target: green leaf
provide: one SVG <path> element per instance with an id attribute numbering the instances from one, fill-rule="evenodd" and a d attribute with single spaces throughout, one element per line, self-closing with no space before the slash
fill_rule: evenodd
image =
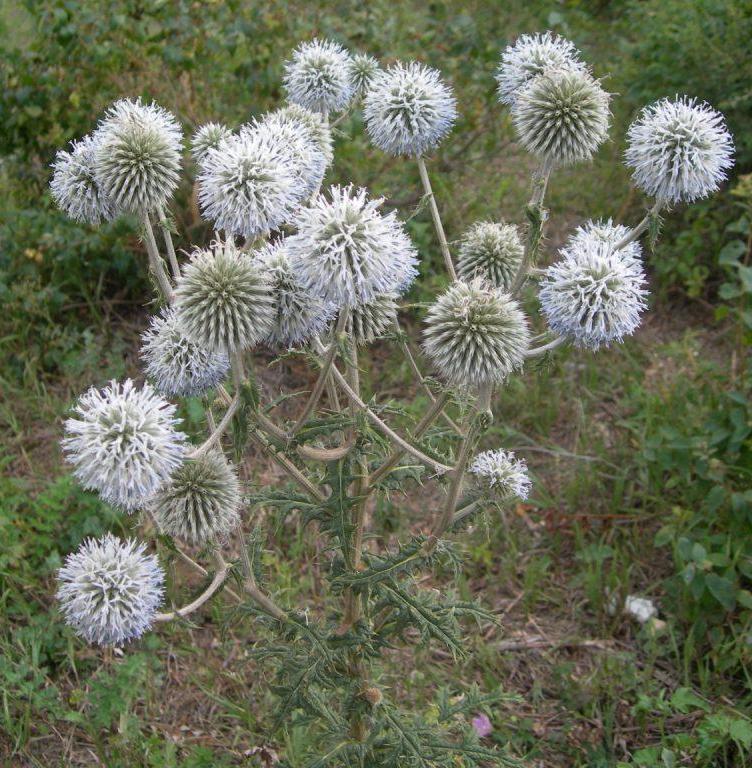
<path id="1" fill-rule="evenodd" d="M 736 266 L 740 257 L 746 253 L 746 244 L 741 240 L 737 239 L 729 242 L 722 248 L 719 254 L 718 261 L 719 265 L 726 266 Z"/>
<path id="2" fill-rule="evenodd" d="M 730 611 L 734 610 L 736 603 L 736 588 L 732 581 L 726 578 L 713 573 L 706 575 L 705 583 L 709 591 L 715 598 L 726 610 Z"/>

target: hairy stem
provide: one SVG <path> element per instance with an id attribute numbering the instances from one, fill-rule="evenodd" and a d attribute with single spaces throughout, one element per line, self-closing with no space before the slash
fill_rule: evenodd
<path id="1" fill-rule="evenodd" d="M 174 280 L 177 282 L 180 276 L 180 267 L 178 263 L 170 229 L 168 223 L 164 210 L 159 209 L 160 223 L 160 228 L 162 232 Z"/>
<path id="2" fill-rule="evenodd" d="M 216 565 L 216 570 L 213 579 L 207 588 L 194 600 L 190 603 L 176 610 L 164 613 L 157 613 L 153 619 L 157 622 L 167 622 L 175 619 L 184 617 L 194 612 L 208 601 L 221 587 L 225 581 L 229 573 L 230 567 L 225 561 L 219 549 L 214 550 L 214 558 Z"/>
<path id="3" fill-rule="evenodd" d="M 529 349 L 525 354 L 525 358 L 531 358 L 539 356 L 557 348 L 566 342 L 566 338 L 562 336 L 556 338 L 548 343 L 536 348 Z"/>
<path id="4" fill-rule="evenodd" d="M 258 587 L 253 570 L 242 529 L 239 526 L 240 539 L 240 554 L 244 575 L 243 587 L 245 591 L 263 611 L 279 621 L 283 622 L 287 620 L 287 613 L 274 602 L 271 597 L 266 594 Z"/>
<path id="5" fill-rule="evenodd" d="M 650 226 L 653 217 L 659 213 L 663 206 L 663 200 L 657 200 L 642 220 L 633 228 L 614 246 L 614 250 L 617 251 L 622 249 L 632 242 L 638 239 Z"/>
<path id="6" fill-rule="evenodd" d="M 452 281 L 456 281 L 457 278 L 440 215 L 423 156 L 417 156 L 416 158 L 424 193 L 427 198 L 434 226 L 447 271 Z"/>
<path id="7" fill-rule="evenodd" d="M 142 221 L 145 233 L 145 241 L 151 269 L 156 279 L 163 298 L 168 304 L 173 302 L 174 298 L 173 289 L 165 271 L 163 262 L 159 253 L 150 218 L 148 213 L 143 216 Z"/>

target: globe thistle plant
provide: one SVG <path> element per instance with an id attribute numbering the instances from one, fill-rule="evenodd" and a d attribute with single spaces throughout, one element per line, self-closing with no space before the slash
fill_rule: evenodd
<path id="1" fill-rule="evenodd" d="M 199 127 L 192 136 L 190 144 L 191 148 L 191 153 L 195 162 L 200 166 L 210 149 L 216 149 L 222 142 L 233 134 L 227 126 L 218 123 L 210 122 Z"/>
<path id="2" fill-rule="evenodd" d="M 225 379 L 229 371 L 230 364 L 227 352 L 211 350 L 193 341 L 184 335 L 175 311 L 169 309 L 152 318 L 149 329 L 142 335 L 141 357 L 145 363 L 145 372 L 154 383 L 157 389 L 165 395 L 185 397 L 200 395 L 215 387 Z"/>
<path id="3" fill-rule="evenodd" d="M 366 190 L 335 186 L 330 189 L 328 201 L 323 195 L 316 198 L 308 208 L 301 209 L 296 222 L 298 232 L 286 240 L 291 265 L 305 287 L 315 295 L 338 306 L 351 306 L 371 300 L 377 295 L 405 287 L 416 276 L 416 251 L 394 211 L 384 216 L 379 211 L 382 199 L 368 200 Z"/>
<path id="4" fill-rule="evenodd" d="M 520 89 L 536 77 L 548 70 L 571 70 L 585 74 L 589 71 L 586 66 L 579 58 L 579 53 L 574 44 L 564 38 L 550 32 L 541 34 L 523 35 L 513 44 L 504 49 L 496 76 L 499 100 L 508 106 L 513 104 Z"/>
<path id="5" fill-rule="evenodd" d="M 364 119 L 369 136 L 376 146 L 389 154 L 420 156 L 433 150 L 451 129 L 457 117 L 456 102 L 451 90 L 443 81 L 438 71 L 415 62 L 406 64 L 398 63 L 385 70 L 374 74 L 364 100 Z"/>
<path id="6" fill-rule="evenodd" d="M 305 191 L 298 184 L 290 153 L 284 152 L 279 142 L 269 140 L 269 136 L 258 131 L 249 130 L 224 140 L 217 148 L 208 150 L 204 157 L 198 178 L 199 188 L 198 196 L 203 215 L 214 223 L 215 227 L 228 233 L 253 238 L 267 234 L 291 219 Z"/>
<path id="7" fill-rule="evenodd" d="M 384 293 L 376 296 L 369 301 L 353 306 L 349 312 L 347 329 L 357 343 L 362 345 L 371 343 L 394 329 L 397 318 L 397 295 L 393 293 Z"/>
<path id="8" fill-rule="evenodd" d="M 174 117 L 168 112 L 155 104 L 143 104 L 138 100 L 122 99 L 110 107 L 95 133 L 94 177 L 99 188 L 118 210 L 141 215 L 163 208 L 178 185 L 182 151 L 182 132 Z"/>
<path id="9" fill-rule="evenodd" d="M 499 502 L 505 502 L 515 498 L 524 500 L 528 497 L 532 484 L 528 474 L 527 465 L 524 459 L 516 459 L 514 452 L 501 450 L 489 450 L 478 454 L 471 463 L 468 471 L 475 478 L 477 490 L 484 495 L 488 495 L 492 500 Z"/>
<path id="10" fill-rule="evenodd" d="M 331 164 L 333 157 L 333 140 L 328 121 L 319 114 L 296 104 L 289 104 L 270 113 L 268 119 L 283 122 L 289 122 L 299 131 L 310 137 L 314 144 L 323 155 L 327 167 Z"/>
<path id="11" fill-rule="evenodd" d="M 325 115 L 332 111 L 342 110 L 348 105 L 354 93 L 355 86 L 352 79 L 351 60 L 348 52 L 338 44 L 331 41 L 314 39 L 313 41 L 300 44 L 293 52 L 291 59 L 285 63 L 283 84 L 288 96 L 289 101 Z"/>
<path id="12" fill-rule="evenodd" d="M 460 238 L 458 249 L 457 271 L 460 278 L 467 282 L 476 277 L 482 278 L 494 287 L 504 290 L 509 290 L 521 265 L 524 249 L 517 226 L 496 222 L 481 221 L 472 225 Z"/>
<path id="13" fill-rule="evenodd" d="M 226 536 L 238 525 L 241 500 L 240 484 L 236 472 L 220 452 L 212 451 L 187 461 L 173 474 L 171 481 L 154 499 L 149 508 L 160 530 L 169 535 L 195 545 L 202 545 Z"/>
<path id="14" fill-rule="evenodd" d="M 373 78 L 380 70 L 380 66 L 378 60 L 372 56 L 366 53 L 357 53 L 352 55 L 351 60 L 351 77 L 355 90 L 356 95 L 361 96 L 365 94 Z"/>
<path id="15" fill-rule="evenodd" d="M 701 199 L 716 191 L 733 164 L 733 140 L 726 127 L 723 116 L 708 105 L 686 97 L 673 100 L 665 99 L 644 108 L 638 118 L 628 129 L 628 145 L 625 154 L 626 165 L 632 169 L 634 183 L 639 189 L 663 202 L 670 204 Z"/>
<path id="16" fill-rule="evenodd" d="M 262 267 L 270 282 L 275 312 L 275 319 L 270 330 L 262 341 L 273 348 L 297 346 L 313 337 L 322 333 L 328 326 L 336 312 L 336 305 L 313 294 L 302 285 L 296 273 L 291 267 L 285 238 L 273 244 L 267 245 L 253 253 L 254 260 Z"/>
<path id="17" fill-rule="evenodd" d="M 168 480 L 183 460 L 185 435 L 175 429 L 179 421 L 175 416 L 176 408 L 156 394 L 147 383 L 139 390 L 129 378 L 122 385 L 114 381 L 101 390 L 91 387 L 79 400 L 74 412 L 76 416 L 65 421 L 66 438 L 61 442 L 67 461 L 74 465 L 74 474 L 86 490 L 97 490 L 104 500 L 129 512 L 142 507 Z"/>
<path id="18" fill-rule="evenodd" d="M 150 629 L 155 613 L 163 598 L 164 573 L 156 556 L 145 553 L 145 544 L 132 540 L 123 541 L 108 532 L 100 540 L 92 539 L 85 540 L 77 552 L 69 555 L 59 572 L 57 597 L 67 624 L 88 643 L 106 646 L 118 646 L 137 638 Z"/>
<path id="19" fill-rule="evenodd" d="M 480 387 L 500 384 L 509 375 L 522 367 L 530 341 L 528 323 L 518 303 L 500 289 L 491 287 L 477 279 L 469 283 L 457 281 L 445 291 L 428 310 L 424 325 L 424 350 L 440 375 L 452 385 L 463 387 Z"/>
<path id="20" fill-rule="evenodd" d="M 578 227 L 568 241 L 567 246 L 570 251 L 575 251 L 591 242 L 597 243 L 604 243 L 614 247 L 621 242 L 627 239 L 631 231 L 628 227 L 621 225 L 615 225 L 610 218 L 605 220 L 589 221 Z M 625 244 L 619 251 L 620 259 L 640 260 L 642 253 L 641 245 L 636 239 Z"/>
<path id="21" fill-rule="evenodd" d="M 570 69 L 550 70 L 534 78 L 518 92 L 512 107 L 512 120 L 520 142 L 523 147 L 551 166 L 568 165 L 590 159 L 607 137 L 610 117 L 609 96 L 595 79 L 585 72 Z"/>
<path id="22" fill-rule="evenodd" d="M 576 236 L 566 249 L 562 249 L 562 258 L 546 270 L 541 283 L 539 297 L 542 311 L 553 331 L 574 341 L 576 345 L 594 350 L 632 334 L 639 325 L 642 311 L 646 308 L 646 280 L 640 260 L 633 255 L 614 250 L 612 243 L 591 237 Z"/>
<path id="23" fill-rule="evenodd" d="M 175 290 L 175 302 L 176 324 L 181 333 L 198 345 L 213 352 L 222 352 L 253 347 L 271 332 L 276 317 L 271 284 L 267 273 L 246 254 L 241 252 L 231 243 L 216 242 L 209 249 L 197 249 L 183 268 Z"/>
<path id="24" fill-rule="evenodd" d="M 94 176 L 94 163 L 96 152 L 96 140 L 91 136 L 87 136 L 79 141 L 72 142 L 70 151 L 61 150 L 57 152 L 55 161 L 52 166 L 54 171 L 50 185 L 52 196 L 55 202 L 70 218 L 83 223 L 97 225 L 114 217 L 115 212 L 112 204 L 100 188 Z"/>

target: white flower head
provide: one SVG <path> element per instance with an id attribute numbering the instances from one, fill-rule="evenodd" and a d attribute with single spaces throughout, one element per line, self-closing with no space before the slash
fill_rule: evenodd
<path id="1" fill-rule="evenodd" d="M 278 112 L 273 112 L 266 115 L 258 122 L 240 130 L 241 134 L 248 130 L 256 130 L 267 141 L 271 144 L 277 143 L 282 153 L 287 155 L 294 174 L 296 187 L 302 189 L 301 198 L 308 197 L 315 191 L 319 189 L 327 169 L 328 163 L 326 156 L 318 147 L 309 132 L 301 129 L 300 124 L 285 117 Z"/>
<path id="2" fill-rule="evenodd" d="M 188 397 L 202 394 L 215 387 L 226 378 L 230 365 L 229 357 L 226 352 L 213 350 L 198 344 L 185 336 L 173 308 L 169 309 L 152 318 L 149 329 L 142 335 L 141 356 L 145 363 L 145 371 L 159 391 L 169 396 Z"/>
<path id="3" fill-rule="evenodd" d="M 115 211 L 112 204 L 100 188 L 94 176 L 94 166 L 96 142 L 93 136 L 87 136 L 79 141 L 72 142 L 70 151 L 61 150 L 57 152 L 55 160 L 52 166 L 54 170 L 50 185 L 52 196 L 59 208 L 74 220 L 88 224 L 97 225 L 114 217 Z"/>
<path id="4" fill-rule="evenodd" d="M 297 346 L 324 331 L 336 313 L 336 305 L 321 298 L 302 285 L 296 273 L 291 267 L 285 238 L 274 243 L 266 245 L 252 254 L 257 263 L 263 268 L 270 282 L 275 311 L 275 319 L 271 329 L 262 341 L 273 348 Z"/>
<path id="5" fill-rule="evenodd" d="M 626 226 L 614 224 L 611 218 L 607 219 L 594 221 L 590 220 L 578 227 L 568 241 L 567 246 L 570 251 L 576 250 L 589 242 L 604 243 L 615 246 L 627 236 L 631 230 Z M 634 240 L 619 250 L 620 258 L 626 259 L 641 260 L 642 252 L 639 240 Z"/>
<path id="6" fill-rule="evenodd" d="M 117 209 L 130 213 L 143 214 L 163 208 L 178 185 L 181 165 L 182 145 L 182 131 L 173 115 L 156 104 L 143 104 L 138 100 L 123 99 L 114 103 L 108 110 L 94 134 L 95 144 L 94 173 L 98 186 Z"/>
<path id="7" fill-rule="evenodd" d="M 517 226 L 498 222 L 479 221 L 472 225 L 460 238 L 458 253 L 457 270 L 459 277 L 465 281 L 469 281 L 476 277 L 481 277 L 493 286 L 505 290 L 509 290 L 519 269 L 523 257 L 524 249 Z"/>
<path id="8" fill-rule="evenodd" d="M 468 470 L 474 477 L 479 490 L 490 495 L 495 500 L 501 502 L 517 498 L 524 500 L 528 497 L 532 484 L 528 474 L 527 465 L 524 459 L 516 459 L 514 453 L 501 450 L 491 450 L 480 453 L 475 457 Z"/>
<path id="9" fill-rule="evenodd" d="M 365 94 L 373 78 L 380 70 L 380 66 L 378 60 L 369 54 L 365 53 L 354 53 L 351 59 L 351 76 L 356 94 L 361 96 Z"/>
<path id="10" fill-rule="evenodd" d="M 88 643 L 106 646 L 119 646 L 144 634 L 152 625 L 154 616 L 163 598 L 164 573 L 156 556 L 145 553 L 145 545 L 134 540 L 122 540 L 108 533 L 99 540 L 91 539 L 84 541 L 77 552 L 70 554 L 58 572 L 58 586 L 57 597 L 67 624 Z"/>
<path id="11" fill-rule="evenodd" d="M 204 349 L 220 352 L 253 347 L 271 331 L 275 318 L 275 310 L 271 284 L 267 273 L 248 255 L 240 251 L 230 242 L 217 242 L 207 249 L 197 249 L 183 266 L 175 291 L 175 311 L 178 330 Z"/>
<path id="12" fill-rule="evenodd" d="M 310 207 L 301 209 L 296 221 L 298 232 L 286 240 L 290 263 L 304 286 L 317 296 L 340 306 L 350 306 L 371 300 L 378 294 L 406 288 L 416 275 L 417 254 L 402 224 L 393 212 L 383 216 L 378 210 L 383 199 L 368 200 L 366 189 L 332 186 L 329 192 L 329 200 L 322 194 L 313 200 Z"/>
<path id="13" fill-rule="evenodd" d="M 204 157 L 198 178 L 199 188 L 198 196 L 203 215 L 214 223 L 215 227 L 228 233 L 253 238 L 267 234 L 290 220 L 304 193 L 299 187 L 289 153 L 284 152 L 279 142 L 269 141 L 269 136 L 256 131 L 245 131 L 240 135 L 235 135 L 223 140 L 217 148 L 208 150 Z"/>
<path id="14" fill-rule="evenodd" d="M 442 79 L 438 71 L 417 62 L 411 62 L 407 64 L 397 63 L 373 76 L 364 100 L 364 118 L 367 130 L 374 144 L 387 153 L 394 155 L 422 155 L 436 148 L 441 140 L 448 134 L 457 118 L 456 102 L 451 89 Z"/>
<path id="15" fill-rule="evenodd" d="M 292 58 L 285 63 L 283 85 L 291 102 L 323 114 L 344 109 L 350 101 L 354 93 L 354 85 L 351 73 L 351 60 L 347 51 L 338 44 L 331 41 L 314 39 L 313 41 L 302 43 L 293 51 Z"/>
<path id="16" fill-rule="evenodd" d="M 509 105 L 513 104 L 520 89 L 537 76 L 550 69 L 569 69 L 584 73 L 589 72 L 586 66 L 579 58 L 579 50 L 568 40 L 548 31 L 542 34 L 523 35 L 518 38 L 513 45 L 508 46 L 503 50 L 500 64 L 495 76 L 498 84 L 498 95 L 501 102 Z"/>
<path id="17" fill-rule="evenodd" d="M 393 293 L 378 294 L 369 301 L 351 307 L 348 319 L 348 333 L 351 333 L 356 342 L 362 345 L 369 344 L 390 332 L 395 330 L 395 324 L 397 320 L 397 295 Z"/>
<path id="18" fill-rule="evenodd" d="M 309 136 L 315 145 L 324 156 L 327 168 L 331 163 L 333 158 L 333 140 L 331 130 L 327 120 L 318 113 L 296 104 L 289 104 L 270 113 L 270 119 L 291 123 L 297 130 Z"/>
<path id="19" fill-rule="evenodd" d="M 234 469 L 219 451 L 212 451 L 202 456 L 187 460 L 174 474 L 170 482 L 153 500 L 150 509 L 160 530 L 169 535 L 197 545 L 202 545 L 227 535 L 237 526 L 242 497 L 239 479 Z"/>
<path id="20" fill-rule="evenodd" d="M 216 149 L 222 142 L 233 134 L 227 126 L 218 123 L 210 122 L 201 126 L 196 130 L 191 139 L 191 153 L 196 163 L 200 165 L 203 161 L 207 153 L 211 149 Z"/>
<path id="21" fill-rule="evenodd" d="M 573 340 L 576 345 L 594 350 L 632 334 L 639 325 L 642 311 L 646 308 L 646 280 L 640 260 L 632 254 L 614 250 L 611 242 L 597 239 L 591 236 L 575 237 L 561 252 L 562 258 L 546 269 L 540 288 L 539 295 L 542 310 L 552 330 Z"/>
<path id="22" fill-rule="evenodd" d="M 186 435 L 175 429 L 179 421 L 175 416 L 176 407 L 163 399 L 146 384 L 139 390 L 129 378 L 123 384 L 113 381 L 101 390 L 91 387 L 79 400 L 74 410 L 76 417 L 68 419 L 65 424 L 66 438 L 61 442 L 67 461 L 74 466 L 74 474 L 86 489 L 97 490 L 105 501 L 130 512 L 142 507 L 167 481 L 183 460 Z"/>
<path id="23" fill-rule="evenodd" d="M 551 165 L 568 165 L 590 159 L 607 137 L 610 118 L 609 102 L 610 96 L 587 72 L 569 69 L 549 70 L 534 78 L 518 92 L 512 107 L 512 120 L 520 142 L 525 149 Z"/>
<path id="24" fill-rule="evenodd" d="M 451 285 L 430 307 L 425 320 L 423 348 L 440 375 L 454 386 L 473 387 L 499 384 L 513 372 L 522 367 L 530 341 L 528 323 L 518 303 L 504 292 L 476 279 L 469 283 L 459 281 Z"/>
<path id="25" fill-rule="evenodd" d="M 717 190 L 733 163 L 733 141 L 722 114 L 708 105 L 686 97 L 673 100 L 665 99 L 645 107 L 627 132 L 628 144 L 625 154 L 626 165 L 632 169 L 634 184 L 647 194 L 667 203 L 689 202 L 706 197 Z"/>

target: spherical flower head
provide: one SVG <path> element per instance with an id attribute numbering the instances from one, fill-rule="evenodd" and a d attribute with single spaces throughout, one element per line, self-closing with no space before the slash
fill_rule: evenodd
<path id="1" fill-rule="evenodd" d="M 300 130 L 300 125 L 275 113 L 269 113 L 260 122 L 241 128 L 241 133 L 248 130 L 257 130 L 271 144 L 277 143 L 282 153 L 287 155 L 294 173 L 296 186 L 302 190 L 301 197 L 308 197 L 315 191 L 319 189 L 325 175 L 328 163 L 324 155 L 319 149 L 308 132 Z"/>
<path id="2" fill-rule="evenodd" d="M 283 151 L 279 142 L 270 142 L 268 136 L 255 131 L 245 131 L 240 135 L 232 136 L 222 141 L 218 147 L 207 151 L 198 175 L 199 191 L 198 196 L 203 215 L 214 223 L 215 227 L 228 233 L 253 238 L 267 234 L 290 220 L 304 193 L 296 183 L 296 177 L 289 153 Z"/>
<path id="3" fill-rule="evenodd" d="M 499 384 L 510 374 L 522 367 L 531 340 L 527 321 L 517 302 L 507 294 L 476 279 L 469 283 L 456 281 L 436 300 L 427 313 L 424 332 L 424 350 L 440 375 L 452 385 L 466 387 L 476 387 Z"/>
<path id="4" fill-rule="evenodd" d="M 371 300 L 378 294 L 406 287 L 416 276 L 417 254 L 402 224 L 393 212 L 383 216 L 378 210 L 383 199 L 369 200 L 365 189 L 333 186 L 330 190 L 330 200 L 321 194 L 306 208 L 301 209 L 296 221 L 298 232 L 286 240 L 291 265 L 303 285 L 315 295 L 338 306 L 351 306 Z"/>
<path id="5" fill-rule="evenodd" d="M 723 115 L 708 105 L 686 97 L 673 100 L 665 99 L 644 108 L 638 118 L 630 127 L 627 134 L 628 144 L 625 154 L 626 165 L 632 169 L 634 184 L 645 193 L 669 204 L 702 199 L 716 191 L 733 164 L 733 140 L 726 127 Z"/>
<path id="6" fill-rule="evenodd" d="M 209 122 L 198 128 L 193 135 L 190 142 L 191 152 L 195 162 L 199 165 L 202 163 L 207 153 L 211 149 L 216 149 L 220 145 L 222 141 L 230 137 L 232 133 L 229 128 L 224 125 L 212 122 Z"/>
<path id="7" fill-rule="evenodd" d="M 319 335 L 326 329 L 336 312 L 335 305 L 313 294 L 302 285 L 297 275 L 291 266 L 285 239 L 281 239 L 254 252 L 252 256 L 265 272 L 270 282 L 275 311 L 275 319 L 271 329 L 262 341 L 273 348 L 298 346 L 311 338 Z"/>
<path id="8" fill-rule="evenodd" d="M 630 229 L 622 225 L 616 225 L 610 218 L 605 220 L 589 221 L 578 227 L 568 241 L 567 246 L 570 251 L 586 246 L 590 242 L 607 244 L 614 247 L 630 234 Z M 634 240 L 619 250 L 621 259 L 630 259 L 640 261 L 642 254 L 642 250 L 638 240 Z"/>
<path id="9" fill-rule="evenodd" d="M 290 122 L 299 132 L 307 134 L 325 158 L 326 166 L 330 165 L 333 159 L 333 139 L 329 122 L 319 114 L 297 104 L 289 104 L 269 114 L 281 122 Z"/>
<path id="10" fill-rule="evenodd" d="M 397 318 L 397 295 L 393 293 L 378 294 L 371 300 L 352 307 L 348 319 L 348 329 L 357 343 L 363 345 L 371 343 L 394 329 Z"/>
<path id="11" fill-rule="evenodd" d="M 114 217 L 115 212 L 112 204 L 100 188 L 94 176 L 94 163 L 96 151 L 96 140 L 91 136 L 87 136 L 79 141 L 72 142 L 70 151 L 61 150 L 57 152 L 55 161 L 52 165 L 54 171 L 50 186 L 54 201 L 70 218 L 83 223 L 97 225 Z"/>
<path id="12" fill-rule="evenodd" d="M 489 495 L 492 499 L 498 502 L 504 502 L 516 498 L 523 500 L 527 499 L 532 485 L 525 460 L 516 458 L 514 453 L 501 450 L 490 450 L 478 454 L 474 459 L 469 468 L 469 473 L 474 476 L 477 488 L 481 493 Z"/>
<path id="13" fill-rule="evenodd" d="M 111 106 L 94 134 L 96 150 L 94 164 L 95 179 L 102 192 L 119 210 L 140 215 L 160 209 L 165 205 L 178 185 L 181 165 L 182 143 L 182 132 L 174 116 L 156 104 L 143 104 L 138 100 L 122 99 Z"/>
<path id="14" fill-rule="evenodd" d="M 351 60 L 347 51 L 338 44 L 331 41 L 314 39 L 313 41 L 302 43 L 293 51 L 292 58 L 285 63 L 283 84 L 288 96 L 289 101 L 323 114 L 344 109 L 351 100 L 355 88 L 351 74 Z"/>
<path id="15" fill-rule="evenodd" d="M 373 143 L 388 154 L 420 156 L 435 149 L 439 143 L 450 131 L 457 117 L 456 101 L 449 86 L 443 82 L 438 71 L 416 62 L 406 64 L 398 63 L 374 75 L 364 99 L 364 117 L 367 131 Z"/>
<path id="16" fill-rule="evenodd" d="M 548 70 L 532 80 L 519 91 L 512 107 L 512 120 L 520 142 L 527 150 L 552 166 L 567 165 L 590 159 L 607 137 L 610 117 L 609 96 L 595 79 L 585 72 L 564 69 L 560 70 Z"/>
<path id="17" fill-rule="evenodd" d="M 227 376 L 230 364 L 227 352 L 208 349 L 185 337 L 174 309 L 169 309 L 152 318 L 149 329 L 142 335 L 141 356 L 146 365 L 145 371 L 160 392 L 169 396 L 186 397 L 200 395 L 218 386 Z"/>
<path id="18" fill-rule="evenodd" d="M 122 540 L 108 533 L 99 540 L 91 539 L 84 541 L 77 552 L 69 555 L 59 572 L 57 597 L 67 624 L 88 643 L 106 646 L 117 646 L 141 636 L 150 628 L 163 596 L 164 573 L 156 556 L 145 553 L 145 545 L 134 540 Z"/>
<path id="19" fill-rule="evenodd" d="M 542 311 L 552 330 L 573 340 L 576 345 L 596 350 L 633 333 L 640 323 L 640 316 L 646 305 L 645 275 L 639 259 L 615 250 L 610 242 L 599 241 L 592 237 L 575 239 L 562 252 L 562 258 L 545 271 L 539 293 Z"/>
<path id="20" fill-rule="evenodd" d="M 170 483 L 155 498 L 150 506 L 159 529 L 164 533 L 195 545 L 202 545 L 227 535 L 238 525 L 241 500 L 241 492 L 239 480 L 233 468 L 220 452 L 216 451 L 186 461 L 174 474 Z"/>
<path id="21" fill-rule="evenodd" d="M 129 378 L 123 384 L 113 381 L 103 389 L 90 388 L 79 400 L 74 410 L 76 417 L 68 419 L 65 424 L 66 438 L 61 442 L 67 461 L 74 466 L 74 474 L 86 489 L 97 490 L 105 501 L 130 512 L 142 507 L 167 481 L 183 460 L 186 436 L 175 428 L 179 421 L 175 416 L 176 407 L 157 395 L 147 383 L 139 390 Z"/>
<path id="22" fill-rule="evenodd" d="M 271 331 L 275 318 L 275 310 L 271 284 L 267 275 L 248 255 L 241 252 L 231 243 L 216 242 L 209 249 L 197 249 L 183 267 L 176 287 L 174 304 L 178 328 L 184 335 L 204 349 L 219 352 L 253 347 Z"/>
<path id="23" fill-rule="evenodd" d="M 365 94 L 373 78 L 380 70 L 380 66 L 378 60 L 369 54 L 363 53 L 357 53 L 352 55 L 351 62 L 351 77 L 357 95 L 361 96 Z"/>
<path id="24" fill-rule="evenodd" d="M 466 282 L 478 277 L 482 278 L 491 285 L 502 290 L 509 290 L 521 265 L 524 249 L 517 227 L 499 222 L 480 221 L 474 224 L 464 233 L 459 242 L 457 269 L 458 275 Z"/>
<path id="25" fill-rule="evenodd" d="M 520 89 L 531 80 L 547 70 L 555 69 L 562 70 L 568 69 L 587 74 L 587 67 L 579 58 L 579 53 L 574 44 L 564 38 L 549 32 L 543 34 L 523 35 L 513 44 L 504 49 L 496 76 L 499 100 L 505 104 L 512 105 Z"/>

